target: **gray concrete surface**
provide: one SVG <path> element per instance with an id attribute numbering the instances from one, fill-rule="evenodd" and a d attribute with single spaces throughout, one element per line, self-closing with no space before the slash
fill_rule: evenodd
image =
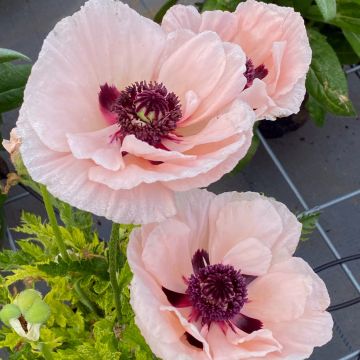
<path id="1" fill-rule="evenodd" d="M 270 146 L 299 191 L 310 207 L 324 203 L 344 194 L 360 189 L 360 163 L 359 159 L 360 147 L 360 120 L 355 118 L 346 119 L 329 116 L 326 125 L 321 129 L 308 122 L 303 128 L 280 139 L 267 141 Z M 0 47 L 10 48 L 23 52 L 35 60 L 45 36 L 62 17 L 72 14 L 84 2 L 80 0 L 0 0 Z M 244 191 L 250 190 L 262 192 L 283 202 L 292 210 L 298 213 L 304 210 L 300 202 L 263 147 L 261 147 L 250 164 L 242 173 L 235 176 L 228 175 L 209 188 L 218 193 L 231 190 Z M 360 195 L 323 210 L 320 223 L 341 256 L 360 252 Z M 333 340 L 326 346 L 313 352 L 312 360 L 338 360 L 355 351 L 360 349 L 360 304 L 334 313 L 335 324 Z M 333 305 L 359 295 L 341 267 L 322 272 L 321 276 L 328 286 Z M 316 230 L 309 241 L 299 244 L 297 255 L 303 257 L 314 267 L 335 259 L 323 236 Z M 41 204 L 32 197 L 28 196 L 6 205 L 6 214 L 9 227 L 15 226 L 18 222 L 21 210 L 33 211 L 40 214 L 44 214 Z M 163 0 L 128 0 L 129 5 L 146 16 L 151 17 L 162 4 Z M 349 78 L 352 98 L 360 111 L 360 81 L 353 73 Z M 7 137 L 16 120 L 17 112 L 12 112 L 4 115 L 3 135 Z M 360 282 L 360 262 L 348 266 Z M 100 228 L 104 235 L 109 231 L 108 222 L 102 221 Z M 13 189 L 10 197 L 23 193 L 22 189 Z"/>

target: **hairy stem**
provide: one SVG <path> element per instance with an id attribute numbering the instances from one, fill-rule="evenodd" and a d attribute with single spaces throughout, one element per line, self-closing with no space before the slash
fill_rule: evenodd
<path id="1" fill-rule="evenodd" d="M 63 259 L 67 262 L 70 260 L 69 256 L 66 250 L 66 247 L 61 234 L 57 221 L 53 206 L 51 202 L 50 194 L 48 192 L 45 186 L 41 184 L 40 188 L 47 214 L 55 236 L 60 253 Z"/>
<path id="2" fill-rule="evenodd" d="M 121 315 L 121 307 L 120 294 L 120 290 L 117 277 L 117 254 L 119 250 L 120 232 L 119 234 L 120 229 L 120 225 L 113 222 L 112 228 L 111 235 L 109 243 L 109 270 L 110 280 L 113 291 L 116 310 L 118 320 L 120 321 L 122 316 Z"/>

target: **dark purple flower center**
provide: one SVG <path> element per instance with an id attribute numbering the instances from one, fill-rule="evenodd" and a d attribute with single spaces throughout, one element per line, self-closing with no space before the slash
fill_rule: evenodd
<path id="1" fill-rule="evenodd" d="M 244 74 L 247 80 L 247 85 L 246 83 L 245 89 L 249 88 L 253 83 L 254 79 L 258 78 L 258 79 L 262 80 L 264 78 L 268 75 L 268 71 L 264 64 L 260 65 L 259 66 L 255 68 L 251 59 L 248 58 L 246 62 L 246 70 Z"/>
<path id="2" fill-rule="evenodd" d="M 107 98 L 111 98 L 111 105 L 109 106 L 109 101 L 102 100 L 102 96 L 108 88 L 112 88 L 106 85 L 101 87 L 101 91 L 99 95 L 100 104 L 104 104 L 109 111 L 116 116 L 117 121 L 120 127 L 120 130 L 117 135 L 121 140 L 127 135 L 135 135 L 138 139 L 146 142 L 155 147 L 162 147 L 161 140 L 169 137 L 169 133 L 173 132 L 177 128 L 177 123 L 182 117 L 180 102 L 178 98 L 173 92 L 169 92 L 162 83 L 141 81 L 133 84 L 129 86 L 120 92 L 109 91 Z M 114 93 L 117 95 L 114 100 Z"/>
<path id="3" fill-rule="evenodd" d="M 192 260 L 192 265 L 194 273 L 188 278 L 183 278 L 188 287 L 185 293 L 181 293 L 175 292 L 164 287 L 162 289 L 168 300 L 171 305 L 178 308 L 183 308 L 192 307 L 189 319 L 190 322 L 195 322 L 201 318 L 201 324 L 209 326 L 213 323 L 217 323 L 224 332 L 229 326 L 234 332 L 237 328 L 249 334 L 262 328 L 263 324 L 260 320 L 243 315 L 240 311 L 248 300 L 247 295 L 247 287 L 256 277 L 241 274 L 240 270 L 236 270 L 233 266 L 229 265 L 219 264 L 211 265 L 208 252 L 200 249 L 194 253 Z M 202 343 L 187 332 L 185 336 L 189 344 L 198 348 L 202 348 Z"/>
<path id="4" fill-rule="evenodd" d="M 190 299 L 196 316 L 201 317 L 202 324 L 210 324 L 214 321 L 217 322 L 228 321 L 238 314 L 247 300 L 246 280 L 241 274 L 239 270 L 235 270 L 233 266 L 220 264 L 210 265 L 207 263 L 208 257 L 204 256 L 203 251 L 199 251 L 194 254 L 193 264 L 199 261 L 203 261 L 204 266 L 196 271 L 188 280 L 188 288 L 186 292 Z"/>

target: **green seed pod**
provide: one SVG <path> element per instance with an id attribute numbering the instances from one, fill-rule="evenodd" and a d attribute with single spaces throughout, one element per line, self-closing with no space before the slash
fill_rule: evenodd
<path id="1" fill-rule="evenodd" d="M 1 309 L 0 314 L 0 320 L 6 324 L 6 325 L 10 326 L 9 321 L 9 320 L 18 318 L 21 316 L 21 312 L 18 306 L 17 306 L 13 304 L 7 304 Z"/>
<path id="2" fill-rule="evenodd" d="M 45 322 L 46 322 L 50 315 L 50 309 L 48 305 L 42 300 L 40 299 L 36 299 L 32 305 L 27 311 L 24 315 L 25 320 L 29 323 L 32 324 L 41 324 Z"/>
<path id="3" fill-rule="evenodd" d="M 32 289 L 29 289 L 25 290 L 19 294 L 18 295 L 14 301 L 14 305 L 15 304 L 20 308 L 21 312 L 25 315 L 25 314 L 30 308 L 37 299 L 41 300 L 42 298 L 41 294 L 37 291 Z"/>

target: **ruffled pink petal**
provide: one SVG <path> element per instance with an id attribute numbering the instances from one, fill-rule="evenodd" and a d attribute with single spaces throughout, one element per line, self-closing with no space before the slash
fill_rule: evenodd
<path id="1" fill-rule="evenodd" d="M 263 244 L 262 242 L 255 238 L 248 238 L 239 242 L 227 252 L 223 259 L 222 263 L 232 265 L 236 269 L 241 270 L 241 274 L 257 276 L 265 274 L 270 266 L 271 262 L 272 256 L 270 249 Z"/>
<path id="2" fill-rule="evenodd" d="M 106 186 L 90 181 L 88 175 L 92 162 L 88 160 L 78 160 L 71 155 L 52 151 L 44 145 L 26 120 L 26 115 L 22 109 L 18 123 L 18 130 L 22 140 L 21 153 L 24 163 L 33 179 L 47 186 L 49 192 L 63 201 L 67 202 L 80 209 L 102 216 L 119 223 L 144 223 L 160 221 L 176 213 L 173 194 L 161 184 L 143 185 L 134 188 L 129 191 L 114 191 Z M 66 183 L 66 192 L 63 188 Z"/>
<path id="3" fill-rule="evenodd" d="M 281 218 L 270 202 L 264 198 L 260 198 L 248 200 L 241 199 L 241 194 L 237 200 L 237 193 L 232 202 L 225 204 L 220 208 L 214 210 L 212 216 L 214 223 L 214 231 L 211 235 L 210 244 L 210 253 L 211 261 L 216 263 L 222 260 L 227 252 L 229 251 L 241 241 L 251 238 L 256 238 L 266 247 L 270 248 L 273 246 L 283 230 Z M 258 225 L 261 220 L 261 226 Z"/>
<path id="4" fill-rule="evenodd" d="M 188 192 L 180 192 L 175 194 L 177 213 L 175 218 L 184 223 L 189 227 L 191 233 L 188 244 L 186 245 L 188 249 L 189 247 L 191 258 L 198 249 L 208 249 L 208 213 L 211 203 L 216 195 L 205 190 L 195 189 Z"/>
<path id="5" fill-rule="evenodd" d="M 226 66 L 222 75 L 212 92 L 201 103 L 191 118 L 179 125 L 185 126 L 205 120 L 218 115 L 220 110 L 223 109 L 234 101 L 234 99 L 238 98 L 246 84 L 246 79 L 244 75 L 246 68 L 246 56 L 240 47 L 229 43 L 225 43 L 224 47 L 226 58 Z"/>
<path id="6" fill-rule="evenodd" d="M 274 338 L 269 330 L 261 330 L 248 334 L 242 333 L 240 330 L 238 334 L 229 329 L 225 336 L 221 329 L 217 326 L 212 326 L 209 331 L 207 338 L 213 354 L 214 360 L 232 360 L 256 358 L 262 358 L 271 353 L 281 351 L 282 345 Z"/>
<path id="7" fill-rule="evenodd" d="M 180 138 L 179 141 L 167 140 L 163 141 L 164 145 L 170 149 L 184 152 L 190 150 L 195 147 L 201 145 L 215 143 L 225 140 L 232 137 L 236 134 L 246 133 L 252 130 L 255 119 L 254 113 L 245 103 L 238 101 L 234 101 L 231 105 L 220 114 L 209 121 L 206 124 L 202 129 L 197 129 L 197 131 L 192 127 L 186 127 L 187 131 L 195 134 L 191 135 L 185 135 Z M 196 125 L 194 126 L 198 127 L 200 126 Z"/>
<path id="8" fill-rule="evenodd" d="M 96 131 L 106 126 L 106 121 L 99 108 L 98 94 L 101 85 L 107 82 L 121 89 L 135 81 L 144 80 L 151 80 L 160 55 L 163 49 L 166 36 L 157 24 L 141 16 L 119 1 L 109 0 L 90 0 L 75 14 L 60 21 L 46 39 L 37 61 L 33 67 L 24 95 L 24 106 L 34 129 L 42 141 L 51 149 L 58 151 L 68 151 L 69 147 L 65 134 Z"/>
<path id="9" fill-rule="evenodd" d="M 235 34 L 237 29 L 237 21 L 236 16 L 232 13 L 225 11 L 213 10 L 215 11 L 205 11 L 201 16 L 194 6 L 175 5 L 169 9 L 163 18 L 162 25 L 165 31 L 170 32 L 182 29 L 186 29 L 196 33 L 206 31 L 212 31 L 217 32 L 224 41 L 230 41 Z"/>
<path id="10" fill-rule="evenodd" d="M 265 109 L 258 115 L 271 119 L 277 116 L 287 116 L 295 109 L 299 108 L 303 98 L 299 97 L 293 98 L 291 94 L 293 89 L 300 79 L 304 78 L 308 70 L 311 60 L 311 50 L 303 20 L 300 14 L 295 12 L 292 8 L 281 7 L 273 4 L 266 4 L 252 0 L 240 3 L 235 13 L 238 20 L 238 32 L 232 41 L 240 45 L 256 66 L 264 64 L 270 73 L 263 81 L 267 84 L 267 93 L 276 104 L 274 108 Z M 277 102 L 282 98 L 282 104 Z"/>
<path id="11" fill-rule="evenodd" d="M 179 98 L 184 107 L 185 102 L 185 95 L 189 90 L 193 91 L 202 99 L 209 95 L 216 85 L 223 73 L 226 65 L 226 58 L 223 44 L 217 35 L 211 32 L 205 32 L 194 36 L 191 40 L 185 43 L 169 56 L 162 65 L 158 77 L 158 81 L 164 83 L 168 90 L 175 93 Z"/>
<path id="12" fill-rule="evenodd" d="M 157 356 L 164 358 L 179 360 L 187 359 L 206 360 L 210 359 L 204 352 L 189 345 L 184 338 L 184 334 L 186 330 L 191 331 L 195 336 L 200 337 L 196 328 L 190 324 L 180 315 L 172 311 L 168 311 L 166 307 L 167 300 L 160 287 L 150 275 L 144 269 L 141 257 L 142 248 L 139 236 L 141 229 L 136 229 L 131 235 L 132 240 L 129 243 L 127 251 L 128 260 L 134 274 L 130 289 L 131 295 L 131 304 L 135 313 L 135 321 L 146 341 Z M 168 307 L 172 310 L 174 308 Z"/>
<path id="13" fill-rule="evenodd" d="M 278 322 L 295 320 L 301 317 L 305 311 L 308 299 L 312 292 L 312 278 L 306 274 L 302 274 L 289 272 L 280 272 L 276 271 L 268 274 L 253 281 L 248 288 L 248 294 L 249 302 L 245 304 L 242 313 L 248 316 L 260 319 L 267 327 L 267 322 Z M 288 262 L 291 269 L 291 259 Z"/>
<path id="14" fill-rule="evenodd" d="M 279 355 L 271 359 L 273 360 L 278 359 L 280 360 L 290 358 L 296 360 L 301 360 L 309 358 L 315 347 L 322 346 L 329 342 L 332 337 L 333 320 L 330 314 L 326 312 L 309 312 L 300 318 L 290 322 L 280 322 L 268 324 L 274 335 L 274 337 L 282 344 L 283 349 Z"/>
<path id="15" fill-rule="evenodd" d="M 188 278 L 192 273 L 190 246 L 191 242 L 190 231 L 189 227 L 185 224 L 174 219 L 165 220 L 160 226 L 158 226 L 150 233 L 145 242 L 142 254 L 142 258 L 145 267 L 157 280 L 161 286 L 173 291 L 183 293 L 186 291 L 187 286 L 184 281 L 184 278 Z M 178 257 L 181 250 L 182 257 Z"/>
<path id="16" fill-rule="evenodd" d="M 202 20 L 199 31 L 201 32 L 209 30 L 218 33 L 222 40 L 227 42 L 231 40 L 237 31 L 237 20 L 235 14 L 227 11 L 213 10 L 215 11 L 206 11 L 202 13 Z"/>
<path id="17" fill-rule="evenodd" d="M 119 129 L 117 125 L 113 125 L 97 131 L 87 133 L 67 134 L 68 143 L 71 151 L 75 158 L 80 159 L 91 159 L 97 164 L 109 170 L 116 171 L 124 167 L 124 164 L 120 148 L 121 146 L 119 142 L 113 139 L 113 136 Z"/>
<path id="18" fill-rule="evenodd" d="M 247 193 L 234 193 L 227 193 L 217 196 L 210 210 L 210 217 L 215 220 L 211 222 L 210 253 L 212 259 L 214 255 L 214 261 L 221 261 L 222 257 L 236 245 L 240 240 L 250 238 L 256 238 L 272 251 L 272 264 L 287 259 L 292 256 L 300 239 L 301 231 L 301 225 L 295 216 L 288 210 L 286 206 L 270 198 L 264 197 L 257 193 L 245 192 Z M 257 226 L 259 219 L 262 219 L 262 227 Z"/>
<path id="19" fill-rule="evenodd" d="M 276 264 L 270 268 L 270 273 L 280 272 L 296 274 L 302 274 L 307 276 L 311 278 L 312 282 L 312 290 L 306 305 L 307 311 L 323 311 L 327 309 L 330 305 L 330 298 L 326 286 L 324 282 L 312 269 L 303 259 L 294 257 L 286 261 Z"/>
<path id="20" fill-rule="evenodd" d="M 197 158 L 193 155 L 187 155 L 177 151 L 169 151 L 153 147 L 147 143 L 138 139 L 133 135 L 127 135 L 124 139 L 122 143 L 121 150 L 128 153 L 145 159 L 157 161 L 165 161 L 170 162 L 180 160 L 192 160 Z"/>
<path id="21" fill-rule="evenodd" d="M 170 8 L 163 17 L 161 26 L 169 33 L 177 30 L 186 29 L 196 33 L 198 33 L 201 25 L 202 20 L 201 16 L 194 6 L 175 5 Z"/>

